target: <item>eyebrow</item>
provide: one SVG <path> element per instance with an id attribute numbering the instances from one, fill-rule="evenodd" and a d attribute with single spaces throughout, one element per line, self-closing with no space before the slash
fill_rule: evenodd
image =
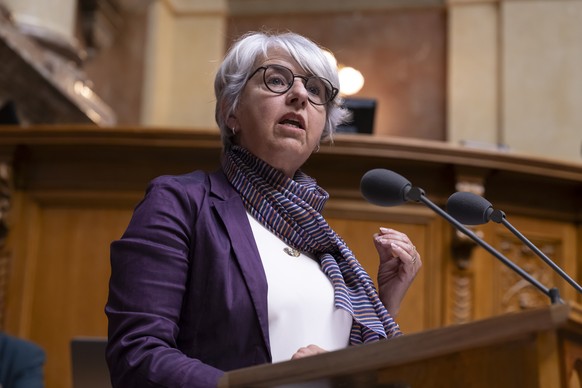
<path id="1" fill-rule="evenodd" d="M 299 73 L 296 72 L 294 68 L 291 67 L 288 63 L 284 64 L 278 63 L 269 63 L 265 62 L 269 60 L 270 59 L 266 59 L 266 61 L 261 64 L 259 67 L 263 66 L 274 65 L 281 66 L 287 68 L 293 72 L 293 74 L 299 75 L 303 75 L 307 77 L 312 76 L 314 76 L 321 77 L 307 70 L 300 67 L 298 68 L 303 72 L 305 72 L 305 74 Z"/>

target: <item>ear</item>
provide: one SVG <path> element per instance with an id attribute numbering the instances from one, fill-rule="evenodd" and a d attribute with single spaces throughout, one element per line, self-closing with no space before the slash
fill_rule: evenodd
<path id="1" fill-rule="evenodd" d="M 236 129 L 238 126 L 238 122 L 237 118 L 233 115 L 230 115 L 226 121 L 228 128 L 232 129 Z"/>

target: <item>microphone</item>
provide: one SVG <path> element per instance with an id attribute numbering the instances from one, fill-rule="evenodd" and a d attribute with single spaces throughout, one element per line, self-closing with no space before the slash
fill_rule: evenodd
<path id="1" fill-rule="evenodd" d="M 362 195 L 370 203 L 381 206 L 395 206 L 400 205 L 408 201 L 421 202 L 447 221 L 451 224 L 458 230 L 470 238 L 507 266 L 550 298 L 552 304 L 562 303 L 558 290 L 556 287 L 549 289 L 543 285 L 536 279 L 508 259 L 469 229 L 462 224 L 427 198 L 423 189 L 413 186 L 407 179 L 392 171 L 384 169 L 374 169 L 365 173 L 361 179 L 360 188 Z"/>
<path id="2" fill-rule="evenodd" d="M 577 283 L 546 255 L 539 249 L 507 220 L 504 212 L 493 208 L 492 204 L 484 198 L 475 194 L 468 192 L 456 192 L 450 196 L 447 202 L 446 207 L 448 213 L 460 222 L 466 225 L 474 225 L 485 224 L 491 220 L 497 223 L 501 223 L 556 272 L 581 294 L 582 292 L 582 287 Z"/>
<path id="3" fill-rule="evenodd" d="M 374 169 L 365 173 L 361 180 L 360 186 L 360 190 L 366 200 L 371 203 L 380 206 L 397 206 L 409 201 L 419 202 L 421 194 L 424 195 L 422 189 L 416 188 L 404 177 L 392 171 L 384 169 Z"/>

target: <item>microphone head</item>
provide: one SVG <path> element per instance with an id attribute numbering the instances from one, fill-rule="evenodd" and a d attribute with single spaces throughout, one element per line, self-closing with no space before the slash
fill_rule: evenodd
<path id="1" fill-rule="evenodd" d="M 447 212 L 462 224 L 469 225 L 476 225 L 488 223 L 493 209 L 492 204 L 484 198 L 475 194 L 468 192 L 457 192 L 452 194 L 447 201 L 446 208 Z"/>
<path id="2" fill-rule="evenodd" d="M 381 206 L 398 206 L 408 201 L 406 196 L 412 185 L 407 179 L 396 173 L 385 169 L 374 169 L 365 173 L 361 180 L 360 189 L 363 196 L 367 201 L 373 204 Z"/>

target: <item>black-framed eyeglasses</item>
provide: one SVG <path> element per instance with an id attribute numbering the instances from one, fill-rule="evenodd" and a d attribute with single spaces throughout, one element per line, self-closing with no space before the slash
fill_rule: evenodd
<path id="1" fill-rule="evenodd" d="M 271 64 L 257 68 L 249 77 L 249 81 L 256 73 L 263 69 L 263 81 L 268 90 L 277 94 L 283 94 L 290 90 L 293 85 L 295 78 L 301 78 L 308 93 L 308 100 L 315 105 L 324 105 L 332 101 L 337 95 L 339 90 L 328 80 L 322 77 L 316 76 L 304 76 L 295 74 L 287 67 L 280 65 Z"/>

